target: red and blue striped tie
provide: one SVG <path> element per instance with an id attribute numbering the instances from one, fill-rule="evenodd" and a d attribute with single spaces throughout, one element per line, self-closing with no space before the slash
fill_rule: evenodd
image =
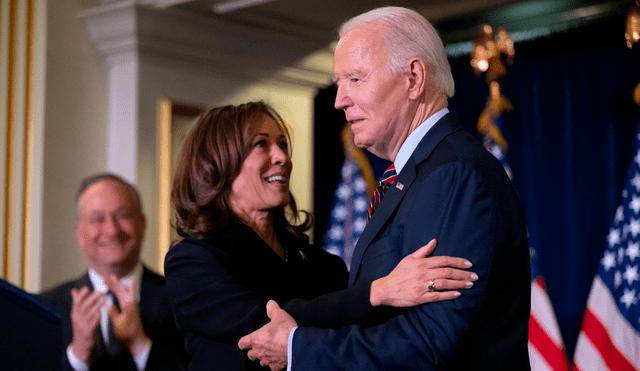
<path id="1" fill-rule="evenodd" d="M 369 206 L 367 218 L 367 224 L 372 216 L 374 211 L 378 207 L 384 196 L 388 191 L 390 187 L 390 184 L 394 182 L 397 176 L 394 164 L 391 164 L 386 170 L 374 191 L 374 195 L 373 196 Z"/>

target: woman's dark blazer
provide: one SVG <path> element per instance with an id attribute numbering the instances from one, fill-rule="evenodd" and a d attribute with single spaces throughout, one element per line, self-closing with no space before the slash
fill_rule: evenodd
<path id="1" fill-rule="evenodd" d="M 339 292 L 323 296 L 322 302 L 313 299 L 323 294 L 346 289 L 348 281 L 348 273 L 344 262 L 338 257 L 298 240 L 290 233 L 282 233 L 279 237 L 287 252 L 287 259 L 283 262 L 251 228 L 241 222 L 230 222 L 227 226 L 206 239 L 186 238 L 171 248 L 165 259 L 165 273 L 170 302 L 175 314 L 178 329 L 185 333 L 185 347 L 191 358 L 189 370 L 247 370 L 262 369 L 258 362 L 251 362 L 237 344 L 240 338 L 254 331 L 269 322 L 266 312 L 266 302 L 271 299 L 277 300 L 283 308 L 294 317 L 300 326 L 315 326 L 337 328 L 350 324 L 373 325 L 374 321 L 369 302 L 370 282 L 350 291 L 350 296 Z"/>

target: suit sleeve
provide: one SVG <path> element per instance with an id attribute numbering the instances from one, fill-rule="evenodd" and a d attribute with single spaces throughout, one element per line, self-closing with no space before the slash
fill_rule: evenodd
<path id="1" fill-rule="evenodd" d="M 223 267 L 217 256 L 201 246 L 189 243 L 181 243 L 170 250 L 165 261 L 165 272 L 170 301 L 180 330 L 230 345 L 235 347 L 240 338 L 254 331 L 269 322 L 266 312 L 266 303 L 270 298 L 249 289 Z M 364 285 L 358 288 L 330 294 L 311 300 L 294 299 L 280 305 L 298 321 L 307 325 L 338 328 L 345 324 L 362 323 L 372 317 L 369 305 L 369 287 Z M 345 313 L 342 318 L 335 313 Z"/>
<path id="2" fill-rule="evenodd" d="M 507 205 L 504 211 L 496 193 L 481 176 L 462 163 L 453 163 L 438 168 L 424 178 L 418 178 L 408 191 L 395 216 L 380 238 L 372 242 L 363 257 L 361 270 L 386 264 L 376 264 L 376 260 L 400 259 L 416 250 L 432 238 L 439 239 L 434 254 L 468 258 L 474 265 L 472 269 L 481 277 L 472 289 L 463 291 L 458 299 L 417 306 L 390 318 L 386 323 L 368 328 L 351 326 L 337 330 L 299 327 L 293 337 L 292 371 L 309 370 L 365 370 L 418 369 L 422 370 L 459 369 L 464 357 L 483 357 L 477 342 L 490 342 L 500 352 L 510 349 L 500 347 L 509 340 L 505 328 L 514 325 L 509 319 L 509 315 L 515 313 L 522 319 L 528 309 L 521 306 L 523 295 L 528 295 L 529 278 L 514 280 L 514 269 L 528 269 L 528 250 L 526 260 L 520 259 L 512 265 L 508 260 L 512 253 L 507 250 L 512 243 L 507 236 L 512 236 Z M 503 290 L 513 290 L 515 297 L 508 297 Z M 518 330 L 521 336 L 523 329 L 526 342 L 526 328 Z M 374 253 L 380 246 L 380 253 Z M 500 291 L 503 295 L 493 295 Z"/>
<path id="3" fill-rule="evenodd" d="M 44 300 L 58 309 L 62 317 L 60 325 L 61 334 L 60 355 L 59 354 L 60 371 L 75 371 L 71 364 L 67 355 L 67 348 L 70 344 L 73 338 L 72 326 L 70 318 L 71 306 L 71 300 L 70 291 L 73 285 L 67 284 L 40 294 L 39 296 Z"/>

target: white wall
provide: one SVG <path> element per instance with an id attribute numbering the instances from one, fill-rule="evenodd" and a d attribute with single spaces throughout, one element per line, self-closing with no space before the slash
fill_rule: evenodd
<path id="1" fill-rule="evenodd" d="M 106 140 L 107 90 L 106 85 L 107 69 L 88 37 L 83 24 L 78 18 L 79 6 L 78 1 L 60 0 L 48 0 L 47 43 L 44 127 L 44 155 L 42 171 L 43 190 L 42 221 L 42 261 L 41 288 L 46 289 L 82 273 L 85 268 L 84 259 L 78 247 L 73 230 L 75 217 L 74 198 L 75 192 L 82 178 L 91 173 L 104 170 L 106 166 Z"/>

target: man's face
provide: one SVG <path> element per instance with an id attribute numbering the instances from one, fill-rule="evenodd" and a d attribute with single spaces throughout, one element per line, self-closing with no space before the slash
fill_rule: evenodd
<path id="1" fill-rule="evenodd" d="M 408 73 L 392 74 L 387 67 L 387 57 L 381 30 L 371 26 L 353 29 L 342 36 L 338 44 L 334 56 L 334 77 L 338 90 L 334 108 L 343 110 L 354 134 L 354 142 L 358 147 L 366 148 L 377 156 L 390 160 L 394 157 L 406 136 L 411 122 L 408 90 L 410 82 Z"/>
<path id="2" fill-rule="evenodd" d="M 78 201 L 79 214 L 75 227 L 76 236 L 79 244 L 84 252 L 90 266 L 103 276 L 125 272 L 130 272 L 137 264 L 147 221 L 139 209 L 134 196 L 126 186 L 115 180 L 102 180 L 88 187 Z"/>

